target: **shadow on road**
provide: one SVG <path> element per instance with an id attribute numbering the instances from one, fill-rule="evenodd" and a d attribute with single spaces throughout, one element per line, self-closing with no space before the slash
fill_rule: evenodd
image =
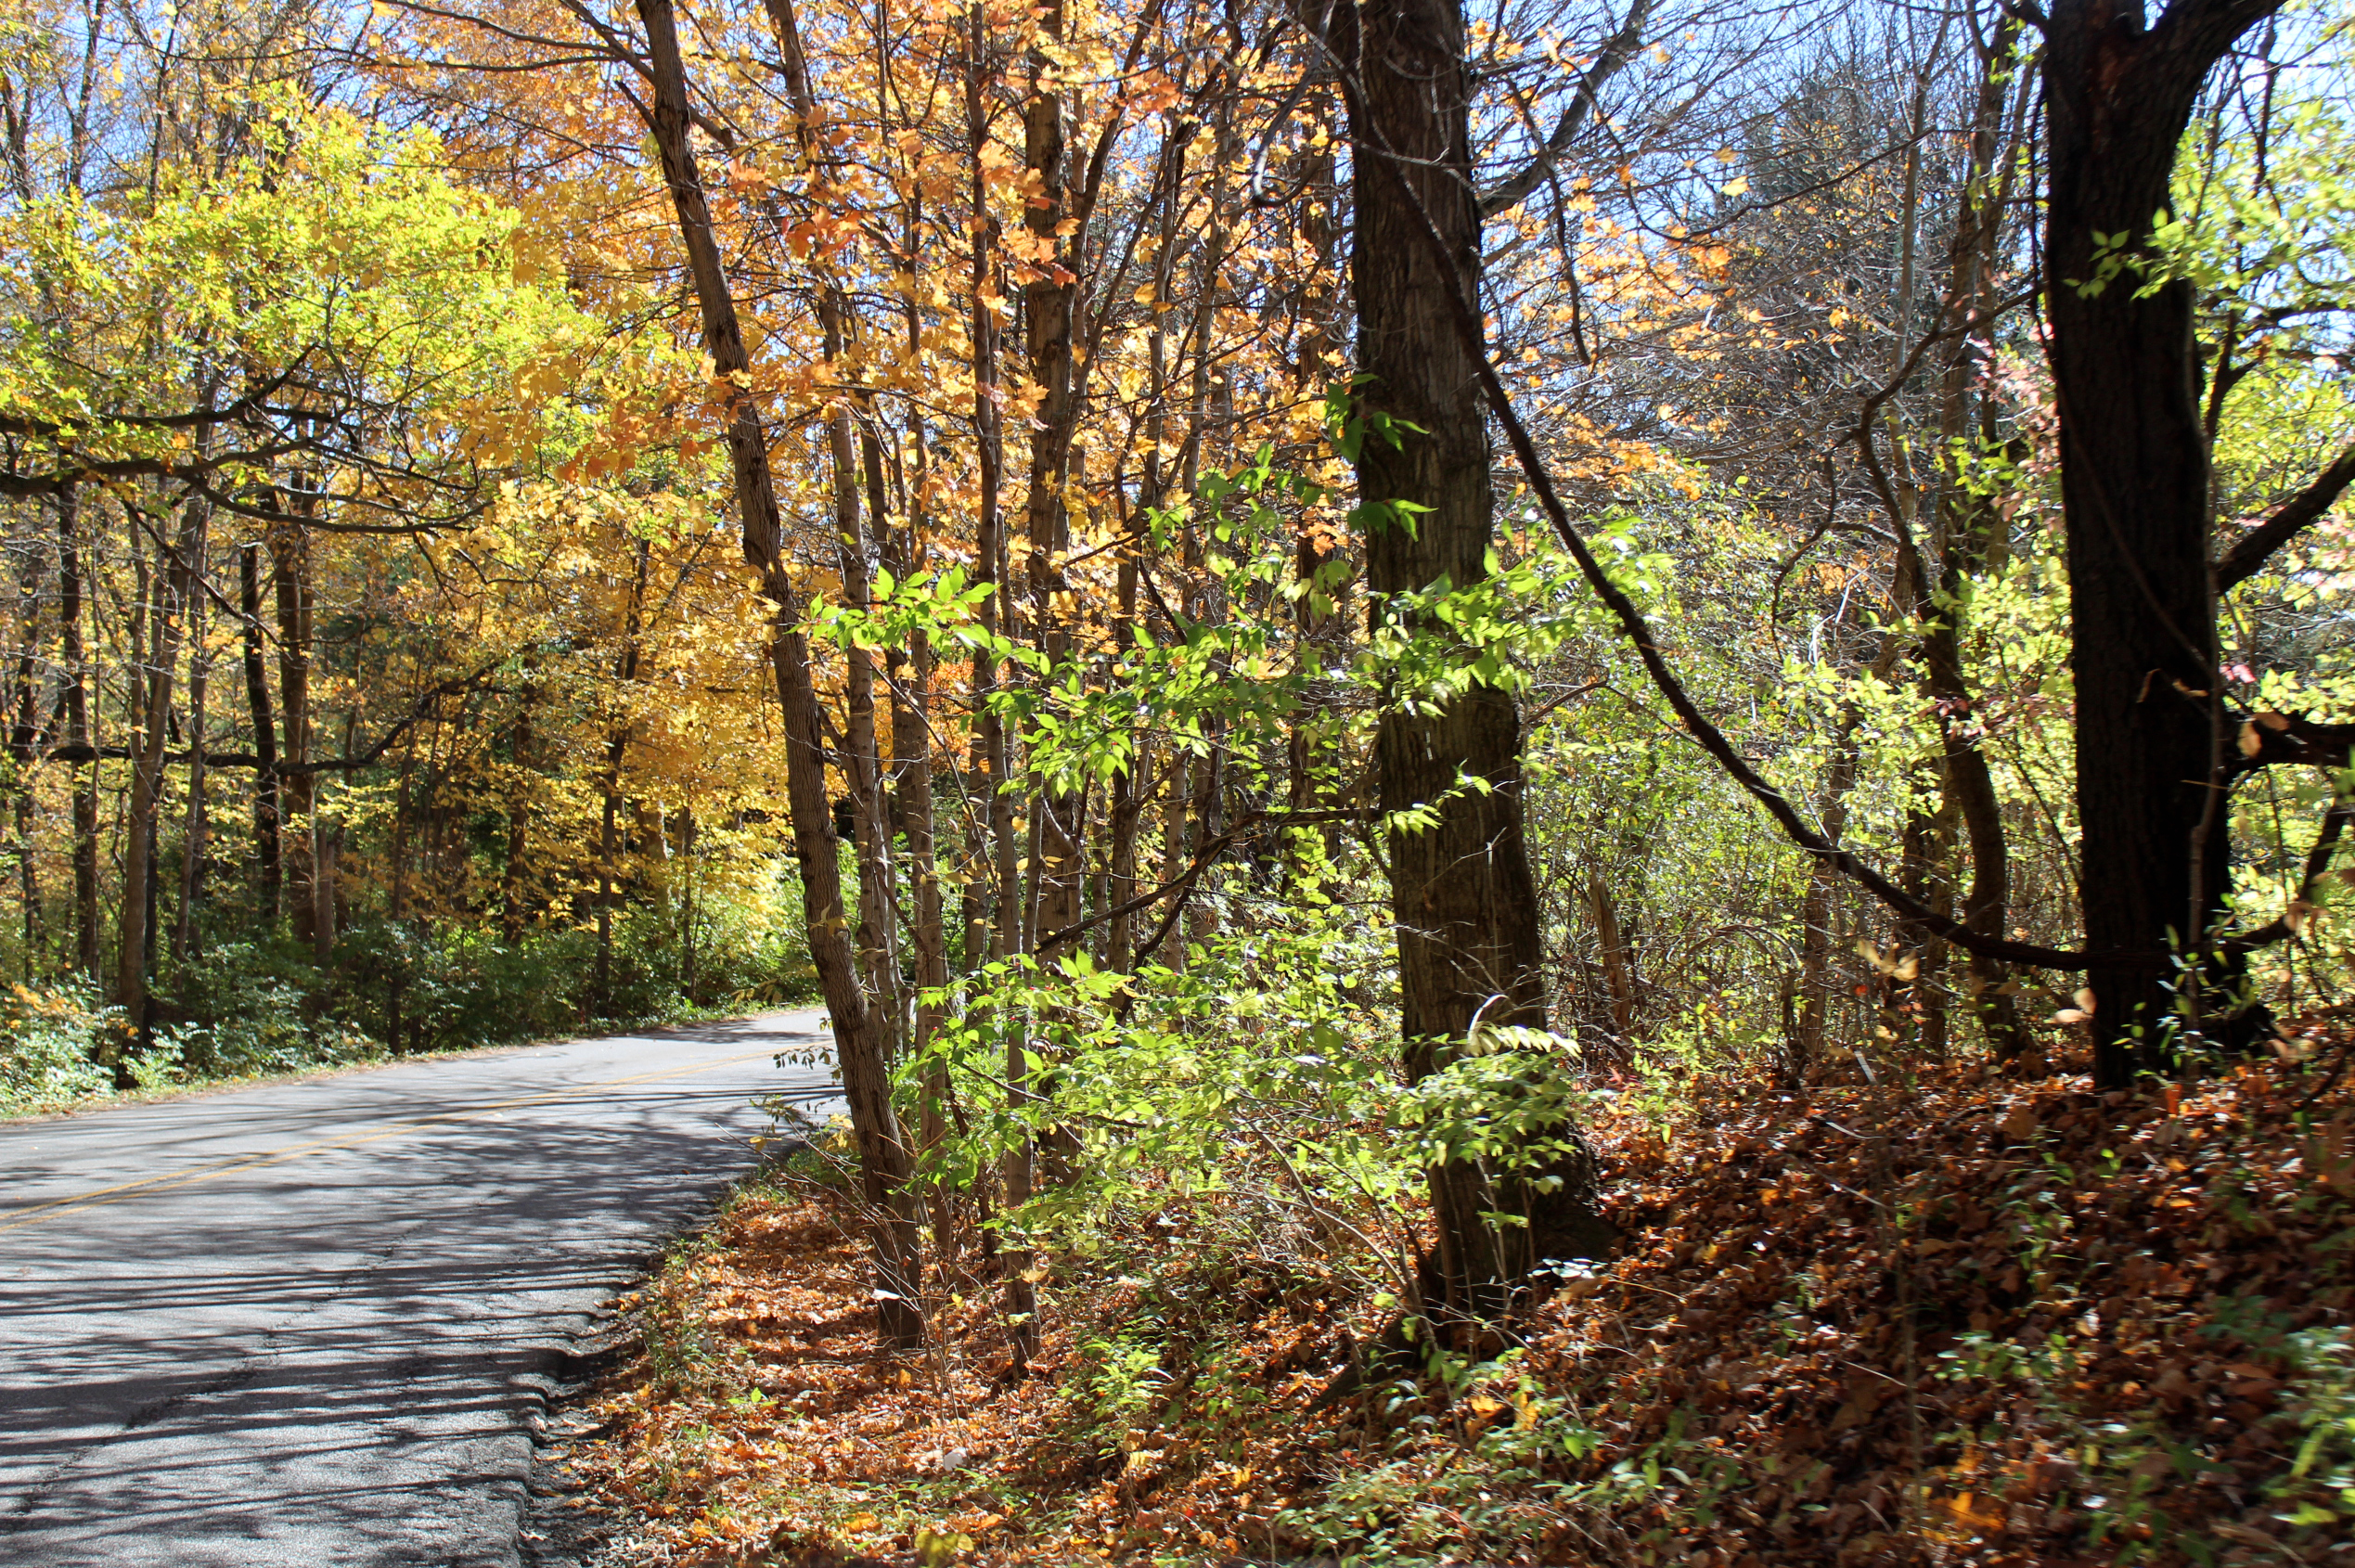
<path id="1" fill-rule="evenodd" d="M 750 1138 L 768 1124 L 748 1102 L 765 1089 L 813 1099 L 833 1093 L 804 1073 L 796 1085 L 757 1061 L 418 1128 L 74 1210 L 0 1234 L 0 1563 L 105 1564 L 509 1562 L 530 1450 L 522 1431 L 586 1315 L 751 1160 Z M 426 1115 L 482 1103 L 488 1087 L 531 1092 L 529 1080 L 494 1085 L 477 1073 L 464 1093 L 423 1084 L 362 1096 L 380 1115 L 392 1100 Z M 212 1147 L 225 1133 L 301 1142 L 286 1114 L 212 1099 L 178 1108 L 206 1114 Z M 762 1037 L 737 1026 L 647 1039 L 651 1053 L 689 1046 L 760 1048 Z M 187 1131 L 164 1146 L 200 1154 L 208 1136 Z"/>

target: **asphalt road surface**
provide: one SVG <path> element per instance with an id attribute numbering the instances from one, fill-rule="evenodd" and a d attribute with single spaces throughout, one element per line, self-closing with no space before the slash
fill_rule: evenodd
<path id="1" fill-rule="evenodd" d="M 775 1055 L 817 1048 L 820 1015 L 805 1012 L 416 1063 L 0 1126 L 0 1564 L 244 1568 L 515 1564 L 535 1422 L 595 1310 L 753 1157 L 750 1140 L 771 1126 L 752 1099 L 779 1092 L 823 1114 L 835 1094 L 829 1067 L 778 1069 Z"/>

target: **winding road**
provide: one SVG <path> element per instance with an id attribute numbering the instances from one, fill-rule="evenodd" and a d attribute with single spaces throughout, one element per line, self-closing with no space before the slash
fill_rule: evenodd
<path id="1" fill-rule="evenodd" d="M 0 1563 L 60 1568 L 367 1568 L 516 1564 L 536 1423 L 605 1301 L 753 1158 L 750 1140 L 770 1125 L 753 1098 L 779 1094 L 823 1114 L 838 1094 L 827 1065 L 778 1068 L 776 1055 L 822 1049 L 822 1016 L 804 1012 L 408 1063 L 0 1126 Z"/>

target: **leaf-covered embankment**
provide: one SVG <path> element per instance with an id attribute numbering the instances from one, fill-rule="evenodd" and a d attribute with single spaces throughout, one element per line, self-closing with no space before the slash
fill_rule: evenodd
<path id="1" fill-rule="evenodd" d="M 1186 1208 L 1145 1215 L 1124 1272 L 1047 1259 L 1044 1356 L 1028 1378 L 1010 1378 L 985 1261 L 970 1254 L 939 1280 L 931 1351 L 879 1360 L 855 1217 L 834 1189 L 797 1179 L 753 1190 L 632 1301 L 650 1348 L 599 1399 L 609 1434 L 570 1455 L 598 1502 L 630 1520 L 627 1562 L 1207 1561 L 1317 1556 L 1386 1562 L 2258 1562 L 2337 1561 L 2355 1511 L 2354 1107 L 2327 1070 L 2271 1062 L 2141 1097 L 2096 1096 L 2076 1076 L 2021 1086 L 1960 1072 L 1898 1085 L 1700 1098 L 1670 1115 L 1627 1102 L 1592 1129 L 1611 1165 L 1625 1252 L 1538 1311 L 1522 1343 L 1336 1400 L 1320 1397 L 1389 1312 L 1311 1247 L 1218 1253 Z"/>

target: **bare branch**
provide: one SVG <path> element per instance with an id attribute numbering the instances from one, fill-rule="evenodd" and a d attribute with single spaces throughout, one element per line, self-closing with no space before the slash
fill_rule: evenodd
<path id="1" fill-rule="evenodd" d="M 1496 216 L 1520 203 L 1549 176 L 1557 161 L 1567 152 L 1582 124 L 1594 109 L 1601 91 L 1641 47 L 1642 32 L 1655 0 L 1634 0 L 1626 21 L 1591 63 L 1548 138 L 1536 156 L 1517 173 L 1480 199 L 1480 212 L 1484 218 Z"/>
<path id="2" fill-rule="evenodd" d="M 2262 524 L 2240 537 L 2214 568 L 2217 593 L 2222 594 L 2255 573 L 2276 550 L 2321 519 L 2355 480 L 2355 448 L 2351 448 L 2305 489 L 2280 507 Z"/>

